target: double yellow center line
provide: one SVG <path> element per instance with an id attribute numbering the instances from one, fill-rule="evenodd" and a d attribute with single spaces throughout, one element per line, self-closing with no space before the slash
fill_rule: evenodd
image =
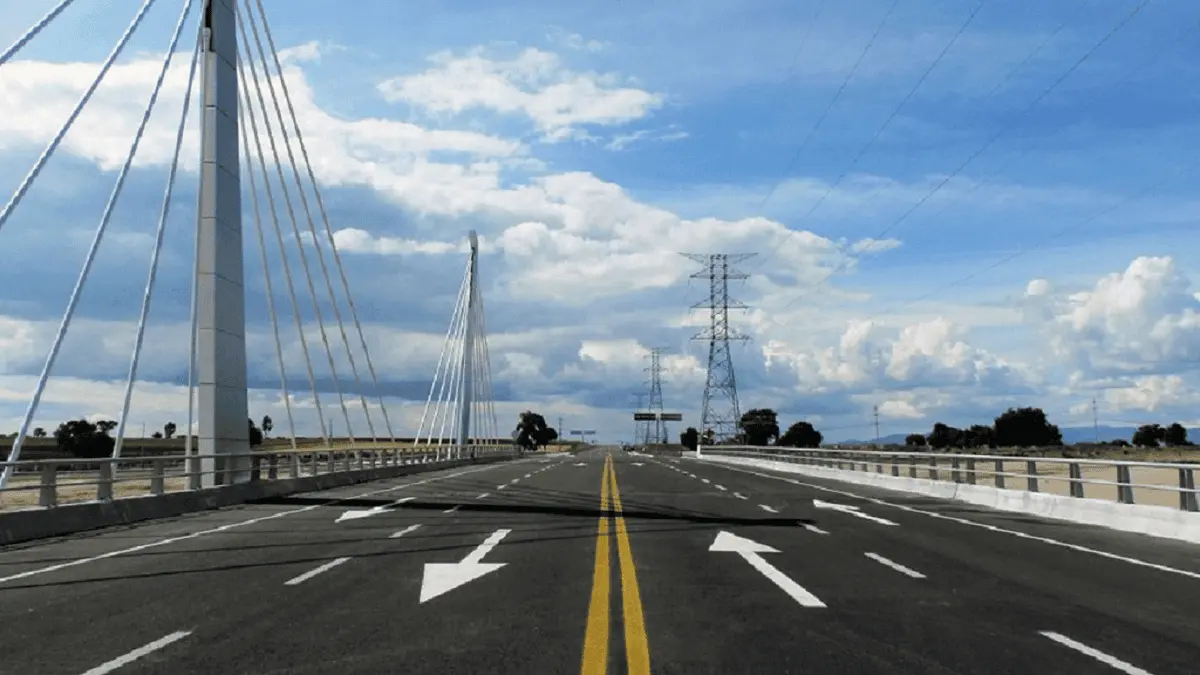
<path id="1" fill-rule="evenodd" d="M 611 584 L 610 549 L 610 497 L 617 543 L 622 601 L 626 664 L 628 675 L 650 675 L 649 649 L 636 573 L 611 456 L 606 456 L 601 486 L 600 506 L 601 514 L 598 525 L 594 574 L 588 613 L 581 671 L 582 675 L 608 675 L 609 630 L 611 622 L 610 606 Z"/>

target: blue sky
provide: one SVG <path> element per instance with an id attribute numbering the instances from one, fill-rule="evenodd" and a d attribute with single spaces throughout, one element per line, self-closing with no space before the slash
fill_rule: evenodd
<path id="1" fill-rule="evenodd" d="M 735 295 L 754 308 L 737 319 L 752 341 L 735 347 L 743 407 L 774 406 L 787 422 L 810 418 L 832 438 L 871 437 L 871 410 L 878 404 L 884 434 L 986 421 L 1010 405 L 1041 405 L 1064 426 L 1090 425 L 1092 397 L 1099 399 L 1101 423 L 1196 421 L 1195 371 L 1200 345 L 1196 243 L 1194 81 L 1200 49 L 1200 8 L 1181 0 L 1141 0 L 978 3 L 968 0 L 695 1 L 664 8 L 541 2 L 427 2 L 413 10 L 378 1 L 264 0 L 304 124 L 359 306 L 394 405 L 409 414 L 434 367 L 463 259 L 429 244 L 461 242 L 469 228 L 481 231 L 495 381 L 506 391 L 501 423 L 526 406 L 615 437 L 633 428 L 627 420 L 648 346 L 668 347 L 667 404 L 697 424 L 705 354 L 683 319 L 702 291 L 678 251 L 757 251 Z M 15 427 L 149 89 L 182 2 L 159 0 L 75 130 L 0 235 L 0 344 L 7 352 L 0 374 L 0 422 Z M 134 321 L 189 52 L 178 54 L 145 158 L 137 164 L 79 312 L 39 422 L 49 425 L 65 415 L 115 415 Z M 14 190 L 141 3 L 130 0 L 79 0 L 1 71 L 0 194 Z M 195 172 L 185 167 L 170 228 L 146 361 L 131 420 L 157 426 L 180 413 L 186 327 Z M 280 418 L 258 256 L 246 219 L 254 408 Z M 33 0 L 0 7 L 0 46 L 11 43 L 56 2 Z M 299 362 L 288 370 L 306 387 Z"/>

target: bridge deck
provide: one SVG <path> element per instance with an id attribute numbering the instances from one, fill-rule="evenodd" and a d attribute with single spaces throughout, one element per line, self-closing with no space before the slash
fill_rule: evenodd
<path id="1" fill-rule="evenodd" d="M 1159 675 L 1191 672 L 1200 656 L 1200 561 L 1195 546 L 815 480 L 793 482 L 685 459 L 611 454 L 623 527 L 600 510 L 607 451 L 593 450 L 571 457 L 544 458 L 422 475 L 17 547 L 0 552 L 0 619 L 6 630 L 2 673 L 439 673 L 637 673 L 643 655 L 653 673 L 995 673 L 1117 674 L 1123 662 Z M 607 663 L 581 663 L 588 637 L 607 646 Z M 598 530 L 603 517 L 608 560 L 597 560 Z M 890 504 L 865 501 L 854 495 L 879 497 Z"/>

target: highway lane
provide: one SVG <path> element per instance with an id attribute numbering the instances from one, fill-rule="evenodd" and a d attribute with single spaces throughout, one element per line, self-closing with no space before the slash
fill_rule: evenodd
<path id="1" fill-rule="evenodd" d="M 4 627 L 0 673 L 474 673 L 993 673 L 1187 673 L 1200 658 L 1198 579 L 853 498 L 854 494 L 900 502 L 904 497 L 831 482 L 621 453 L 593 449 L 579 455 L 428 474 L 0 551 L 0 618 Z M 1166 564 L 1199 566 L 1195 547 L 1156 544 L 1131 551 L 1132 540 L 989 512 L 965 514 L 960 507 L 913 497 L 905 506 L 994 522 Z M 240 526 L 95 561 L 89 557 L 233 523 Z M 815 506 L 813 499 L 859 507 L 859 513 Z M 81 560 L 85 562 L 20 578 L 14 575 Z M 326 500 L 369 493 L 368 497 L 331 504 Z"/>
<path id="2" fill-rule="evenodd" d="M 419 513 L 425 522 L 453 520 L 454 515 L 442 512 L 473 500 L 483 488 L 558 466 L 561 458 L 543 462 L 536 460 L 443 471 L 305 495 L 290 502 L 255 504 L 139 526 L 0 551 L 0 611 L 6 645 L 36 645 L 38 649 L 8 650 L 0 665 L 0 673 L 80 673 L 160 637 L 177 626 L 211 628 L 223 634 L 222 624 L 237 621 L 240 614 L 254 613 L 275 626 L 286 625 L 290 612 L 322 612 L 321 600 L 311 592 L 321 577 L 340 578 L 332 571 L 295 587 L 299 592 L 280 599 L 287 581 L 339 558 L 377 555 L 403 540 L 391 540 L 394 524 L 401 529 L 409 521 L 390 519 L 391 513 L 335 523 L 341 515 L 410 496 L 416 498 L 403 513 Z M 151 547 L 105 558 L 98 557 L 140 546 Z M 231 530 L 213 531 L 228 525 L 239 525 Z M 20 579 L 13 576 L 43 571 Z"/>
<path id="3" fill-rule="evenodd" d="M 1154 673 L 1190 673 L 1200 651 L 1200 548 L 1184 543 L 1007 513 L 922 497 L 776 472 L 735 470 L 722 465 L 686 460 L 676 462 L 652 459 L 678 477 L 703 489 L 715 499 L 725 494 L 713 485 L 748 498 L 738 503 L 795 522 L 807 537 L 804 543 L 780 554 L 782 568 L 808 569 L 815 587 L 862 604 L 851 620 L 859 642 L 897 640 L 897 627 L 920 632 L 899 642 L 922 646 L 925 656 L 950 667 L 956 660 L 981 659 L 969 672 L 1028 672 L 1031 667 L 1048 672 L 1097 672 L 1096 666 L 1055 644 L 1051 649 L 1041 631 L 1051 631 L 1107 651 Z M 815 506 L 815 502 L 856 507 L 860 515 Z M 874 566 L 875 583 L 856 577 L 863 565 Z M 915 580 L 887 564 L 892 563 L 926 576 Z M 906 602 L 896 589 L 921 589 Z M 776 545 L 779 536 L 763 532 L 762 542 Z M 940 672 L 926 665 L 911 672 Z M 986 646 L 970 635 L 988 636 Z M 890 611 L 879 603 L 900 602 Z M 1125 559 L 1098 556 L 1105 552 Z"/>

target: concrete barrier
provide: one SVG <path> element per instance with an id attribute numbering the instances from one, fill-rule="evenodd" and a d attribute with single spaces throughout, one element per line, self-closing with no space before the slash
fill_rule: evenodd
<path id="1" fill-rule="evenodd" d="M 704 454 L 701 461 L 752 467 L 887 489 L 973 504 L 999 510 L 1020 513 L 1195 543 L 1200 543 L 1200 514 L 1162 506 L 1118 503 L 1100 500 L 906 477 L 897 477 L 885 474 L 841 470 L 760 459 L 736 458 Z"/>
<path id="2" fill-rule="evenodd" d="M 177 492 L 156 496 L 138 496 L 106 501 L 97 501 L 9 512 L 0 514 L 0 546 L 151 520 L 228 507 L 256 500 L 324 490 L 378 480 L 475 464 L 488 464 L 509 460 L 513 457 L 489 457 L 483 458 L 383 467 L 277 480 L 251 482 L 192 491 Z"/>

